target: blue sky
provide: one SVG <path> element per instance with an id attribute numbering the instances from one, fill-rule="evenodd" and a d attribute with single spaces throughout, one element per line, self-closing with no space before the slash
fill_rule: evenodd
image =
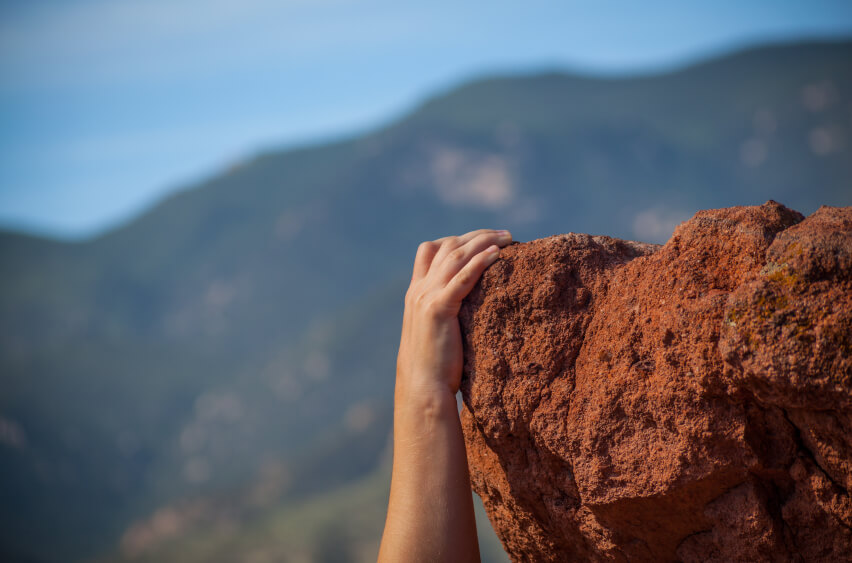
<path id="1" fill-rule="evenodd" d="M 477 74 L 552 67 L 617 74 L 656 71 L 745 45 L 803 37 L 852 37 L 852 1 L 718 0 L 713 2 L 577 0 L 511 2 L 496 0 L 407 2 L 378 0 L 39 0 L 0 4 L 0 225 L 69 238 L 89 237 L 133 216 L 173 189 L 189 186 L 262 149 L 290 146 L 364 130 L 396 117 L 433 92 Z"/>

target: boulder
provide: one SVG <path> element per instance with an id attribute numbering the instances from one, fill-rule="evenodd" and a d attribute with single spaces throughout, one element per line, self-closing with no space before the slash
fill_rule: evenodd
<path id="1" fill-rule="evenodd" d="M 459 314 L 465 352 L 462 419 L 472 484 L 505 548 L 514 561 L 837 561 L 852 558 L 852 250 L 852 208 L 823 207 L 807 218 L 772 201 L 760 206 L 701 211 L 678 227 L 664 246 L 572 233 L 507 246 L 465 301 Z"/>

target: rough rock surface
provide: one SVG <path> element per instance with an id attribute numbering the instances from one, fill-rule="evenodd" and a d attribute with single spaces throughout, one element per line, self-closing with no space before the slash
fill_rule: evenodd
<path id="1" fill-rule="evenodd" d="M 822 208 L 807 218 L 772 201 L 760 206 L 703 211 L 679 226 L 666 246 L 659 246 L 579 234 L 560 235 L 507 247 L 465 301 L 460 316 L 465 348 L 463 423 L 473 486 L 482 499 L 505 548 L 515 561 L 852 561 L 852 208 Z"/>

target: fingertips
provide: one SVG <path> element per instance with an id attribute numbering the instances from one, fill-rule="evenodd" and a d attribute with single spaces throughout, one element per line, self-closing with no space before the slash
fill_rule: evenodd
<path id="1" fill-rule="evenodd" d="M 458 238 L 461 243 L 465 243 L 479 236 L 497 233 L 498 231 L 491 229 L 478 229 L 464 234 L 459 236 Z"/>
<path id="2" fill-rule="evenodd" d="M 512 237 L 509 231 L 504 230 L 483 234 L 466 243 L 463 248 L 465 256 L 465 263 L 481 252 L 490 250 L 492 246 L 498 249 L 509 245 L 512 241 Z"/>
<path id="3" fill-rule="evenodd" d="M 507 230 L 499 230 L 494 232 L 498 237 L 498 244 L 501 246 L 505 246 L 511 243 L 513 239 L 511 233 Z"/>
<path id="4" fill-rule="evenodd" d="M 499 245 L 504 246 L 512 241 L 511 233 L 507 230 L 483 229 L 471 231 L 456 238 L 458 247 L 472 244 L 484 240 L 490 240 Z"/>
<path id="5" fill-rule="evenodd" d="M 506 246 L 512 242 L 512 236 L 510 232 L 506 230 L 483 233 L 468 241 L 464 246 L 468 258 L 472 257 L 492 245 L 496 245 L 500 247 Z"/>

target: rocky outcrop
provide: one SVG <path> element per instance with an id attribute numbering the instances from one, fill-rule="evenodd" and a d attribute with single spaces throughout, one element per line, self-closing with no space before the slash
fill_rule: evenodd
<path id="1" fill-rule="evenodd" d="M 659 246 L 581 234 L 560 235 L 507 247 L 465 301 L 460 314 L 465 350 L 462 417 L 472 480 L 507 551 L 515 561 L 837 561 L 852 558 L 852 246 L 852 208 L 822 208 L 807 218 L 772 201 L 760 206 L 703 211 L 681 224 L 667 244 Z"/>

